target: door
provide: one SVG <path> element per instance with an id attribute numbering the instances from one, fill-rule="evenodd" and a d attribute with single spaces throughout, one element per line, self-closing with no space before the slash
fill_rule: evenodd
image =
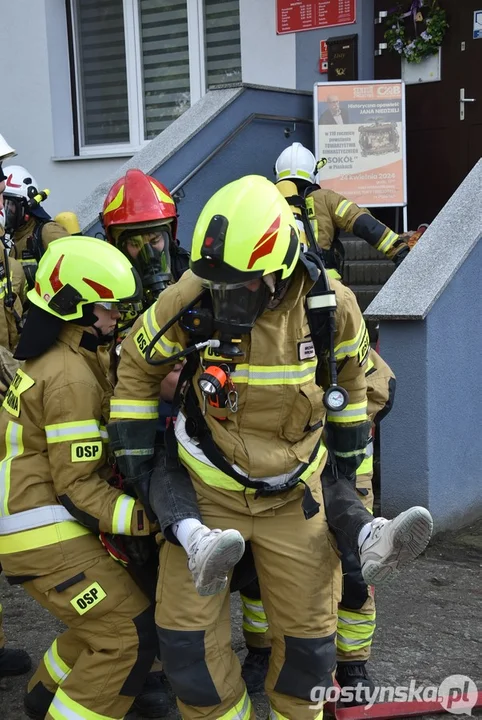
<path id="1" fill-rule="evenodd" d="M 409 228 L 413 229 L 423 222 L 431 222 L 482 155 L 482 39 L 473 39 L 474 11 L 482 10 L 482 0 L 441 0 L 441 6 L 446 10 L 449 26 L 442 47 L 442 65 L 441 82 L 406 85 L 407 131 L 407 175 Z M 401 62 L 397 54 L 384 50 L 381 55 L 375 57 L 375 79 L 401 78 Z M 393 9 L 393 0 L 375 0 L 375 20 L 381 10 Z M 384 24 L 375 24 L 375 50 L 383 40 Z M 465 97 L 476 101 L 464 103 L 465 119 L 460 118 L 460 93 L 462 88 L 465 92 Z M 401 4 L 408 11 L 412 3 L 406 0 Z"/>

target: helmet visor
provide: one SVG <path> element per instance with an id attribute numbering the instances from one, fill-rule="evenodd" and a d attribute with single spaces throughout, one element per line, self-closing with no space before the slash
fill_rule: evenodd
<path id="1" fill-rule="evenodd" d="M 209 289 L 211 294 L 215 327 L 223 334 L 233 338 L 250 333 L 256 321 L 267 308 L 272 294 L 263 277 L 243 283 L 229 284 L 204 281 L 203 285 Z"/>

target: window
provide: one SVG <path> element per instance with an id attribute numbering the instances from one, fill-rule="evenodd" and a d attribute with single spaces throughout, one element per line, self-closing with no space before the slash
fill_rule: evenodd
<path id="1" fill-rule="evenodd" d="M 73 53 L 75 70 L 77 105 L 77 125 L 81 155 L 134 152 L 164 129 L 210 88 L 241 80 L 239 0 L 101 0 L 72 0 Z"/>

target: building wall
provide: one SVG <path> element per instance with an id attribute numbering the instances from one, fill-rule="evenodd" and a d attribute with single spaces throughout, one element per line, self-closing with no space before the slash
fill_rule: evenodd
<path id="1" fill-rule="evenodd" d="M 0 26 L 0 44 L 10 72 L 0 102 L 0 131 L 19 152 L 15 162 L 23 165 L 34 175 L 41 188 L 49 187 L 51 195 L 44 207 L 53 215 L 62 210 L 71 209 L 104 179 L 120 168 L 128 155 L 106 158 L 73 158 L 73 141 L 69 62 L 64 0 L 16 0 L 2 6 L 2 22 Z M 357 0 L 357 24 L 351 26 L 277 36 L 276 31 L 276 0 L 240 0 L 242 78 L 244 83 L 291 89 L 312 90 L 313 83 L 327 77 L 318 74 L 319 40 L 331 36 L 356 32 L 367 37 L 360 44 L 360 78 L 369 77 L 372 64 L 372 0 Z"/>
<path id="2" fill-rule="evenodd" d="M 64 89 L 65 73 L 68 66 L 66 32 L 62 34 L 65 3 L 61 0 L 15 0 L 4 5 L 1 10 L 2 20 L 0 24 L 0 45 L 2 49 L 4 81 L 0 101 L 0 131 L 11 145 L 17 149 L 18 155 L 13 162 L 24 166 L 32 173 L 42 189 L 48 187 L 51 191 L 51 196 L 44 205 L 45 209 L 52 214 L 70 208 L 106 175 L 122 163 L 122 159 L 53 161 L 57 153 L 54 143 L 54 131 L 59 142 L 72 128 L 65 125 L 65 108 L 70 117 L 70 95 L 64 91 L 60 96 L 55 90 L 55 85 Z M 58 122 L 60 115 L 64 116 L 63 123 Z M 54 98 L 57 107 L 51 106 Z"/>
<path id="3" fill-rule="evenodd" d="M 249 83 L 291 89 L 296 89 L 296 34 L 276 35 L 276 0 L 240 0 L 241 51 L 242 55 L 242 79 L 244 83 Z"/>
<path id="4" fill-rule="evenodd" d="M 482 373 L 482 357 L 479 350 L 482 345 L 482 298 L 479 291 L 482 260 L 482 244 L 480 240 L 423 321 L 380 321 L 380 351 L 397 375 L 397 392 L 394 408 L 381 425 L 382 471 L 382 512 L 389 517 L 414 504 L 426 505 L 433 514 L 437 531 L 457 528 L 482 515 L 482 473 L 481 469 L 482 441 L 479 422 L 482 415 L 482 395 L 480 388 Z"/>
<path id="5" fill-rule="evenodd" d="M 294 34 L 296 45 L 296 88 L 300 90 L 308 90 L 312 91 L 314 83 L 327 82 L 327 74 L 319 74 L 320 40 L 348 35 L 358 34 L 358 68 L 359 80 L 374 79 L 374 9 L 373 0 L 357 0 L 355 24 L 301 32 Z"/>

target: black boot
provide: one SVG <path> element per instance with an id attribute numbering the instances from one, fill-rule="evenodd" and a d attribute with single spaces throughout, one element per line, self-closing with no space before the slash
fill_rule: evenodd
<path id="1" fill-rule="evenodd" d="M 258 648 L 247 646 L 248 652 L 242 667 L 242 677 L 244 680 L 249 694 L 253 694 L 263 692 L 266 676 L 268 671 L 271 648 Z"/>
<path id="2" fill-rule="evenodd" d="M 375 689 L 375 685 L 367 673 L 366 666 L 366 661 L 355 661 L 351 662 L 338 662 L 336 672 L 336 679 L 341 689 L 346 688 L 353 688 L 354 697 L 347 699 L 341 698 L 338 704 L 343 707 L 351 707 L 368 704 L 373 695 Z"/>
<path id="3" fill-rule="evenodd" d="M 33 689 L 24 696 L 24 710 L 26 715 L 33 720 L 43 720 L 46 716 L 49 707 L 54 697 L 54 693 L 50 691 L 39 681 L 33 688 Z"/>
<path id="4" fill-rule="evenodd" d="M 132 707 L 140 716 L 147 718 L 160 718 L 165 716 L 171 710 L 168 696 L 168 692 L 164 678 L 164 673 L 149 673 L 142 691 L 136 698 Z"/>
<path id="5" fill-rule="evenodd" d="M 32 666 L 31 659 L 26 651 L 19 649 L 10 649 L 2 648 L 0 651 L 0 678 L 10 676 L 17 676 L 29 672 Z"/>

